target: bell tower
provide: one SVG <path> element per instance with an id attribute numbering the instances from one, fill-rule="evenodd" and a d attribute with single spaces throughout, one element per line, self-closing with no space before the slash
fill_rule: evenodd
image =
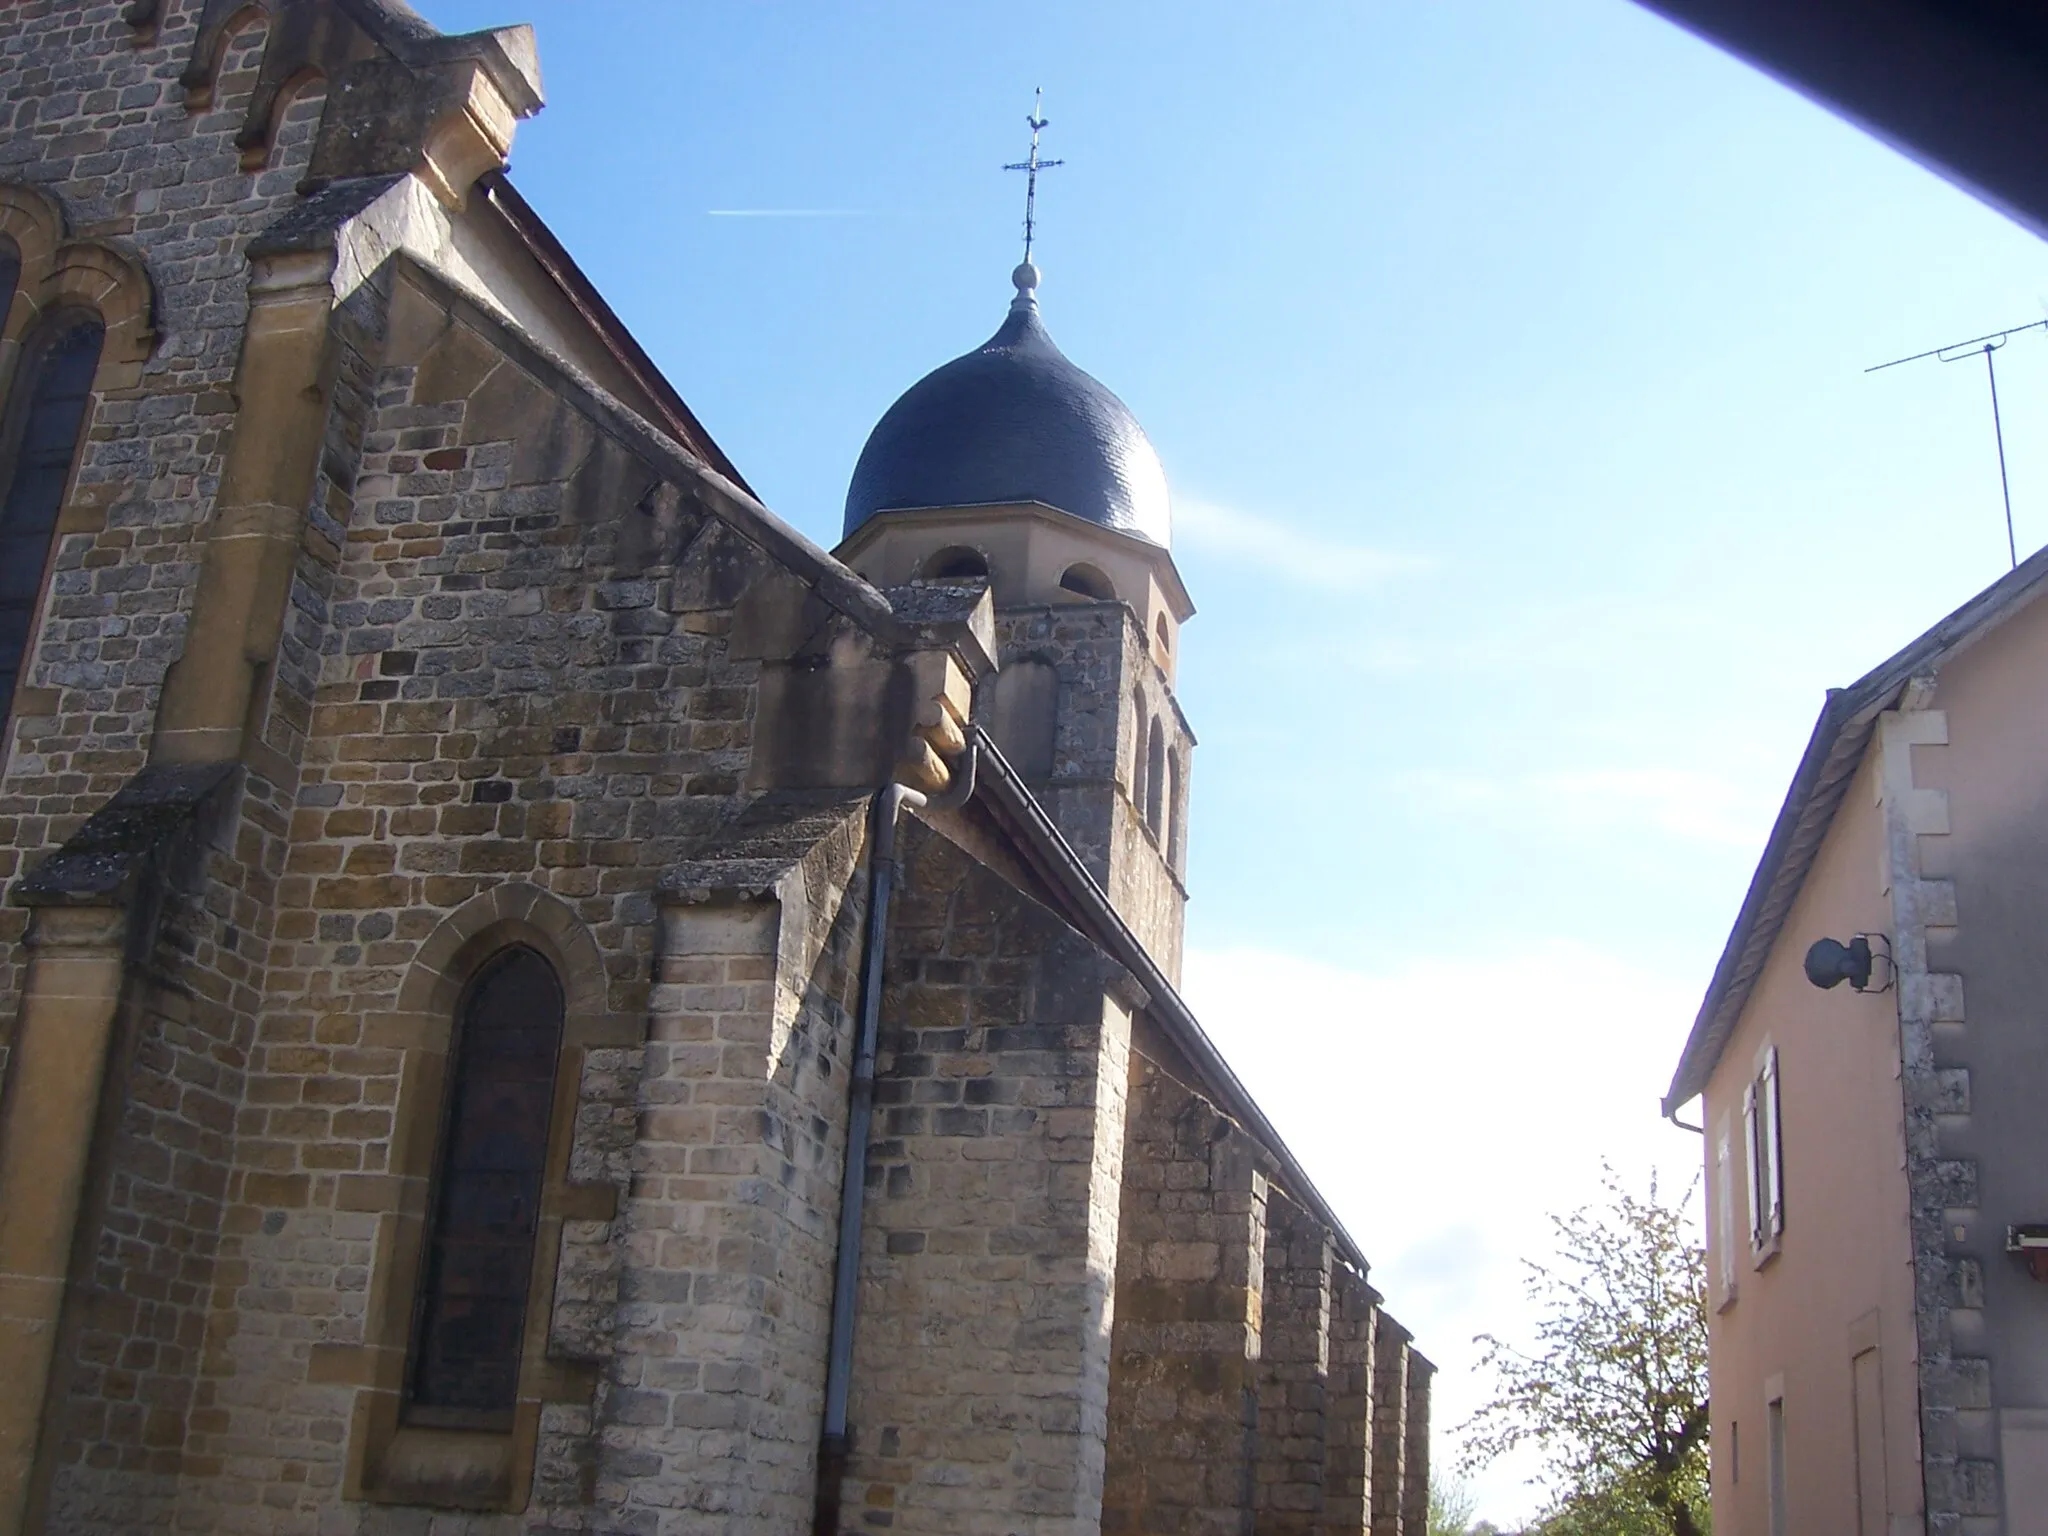
<path id="1" fill-rule="evenodd" d="M 1159 459 L 1131 412 L 1110 390 L 1064 357 L 1043 324 L 1037 297 L 1040 274 L 1027 249 L 1004 322 L 987 343 L 928 374 L 896 401 L 870 434 L 852 477 L 838 557 L 876 585 L 987 582 L 996 608 L 999 671 L 983 684 L 975 712 L 1166 972 L 1178 981 L 1181 956 L 1189 778 L 1194 737 L 1173 693 L 1181 627 L 1195 611 L 1171 556 L 1169 494 Z M 1036 137 L 1045 120 L 1033 113 L 1033 158 L 1019 166 L 1036 174 Z"/>

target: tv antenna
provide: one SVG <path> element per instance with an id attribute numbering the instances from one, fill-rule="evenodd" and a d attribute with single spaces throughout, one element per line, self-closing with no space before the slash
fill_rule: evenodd
<path id="1" fill-rule="evenodd" d="M 1864 370 L 1869 373 L 1932 357 L 1944 363 L 1957 362 L 1981 353 L 1986 366 L 2002 490 L 2009 555 L 2013 567 L 2017 567 L 2017 559 L 2006 457 L 2003 444 L 2002 425 L 1995 370 L 1995 353 L 2013 337 L 2034 329 L 2048 329 L 2048 318 L 1890 361 Z"/>
<path id="2" fill-rule="evenodd" d="M 1029 153 L 1025 161 L 1008 164 L 1003 167 L 1006 171 L 1023 171 L 1027 173 L 1027 198 L 1024 222 L 1024 264 L 1030 265 L 1035 233 L 1035 191 L 1038 172 L 1062 166 L 1064 160 L 1042 160 L 1039 155 L 1039 139 L 1041 131 L 1050 124 L 1042 113 L 1043 87 L 1036 89 L 1033 109 L 1026 120 L 1031 130 Z"/>

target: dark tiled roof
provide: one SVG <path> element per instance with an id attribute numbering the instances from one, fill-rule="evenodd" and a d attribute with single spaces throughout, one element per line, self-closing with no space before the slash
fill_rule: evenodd
<path id="1" fill-rule="evenodd" d="M 899 398 L 875 427 L 858 461 L 846 502 L 844 532 L 848 536 L 880 510 L 970 506 L 1034 501 L 1165 547 L 1171 539 L 1166 481 L 1156 454 L 1130 410 L 1107 388 L 1068 360 L 1053 342 L 1028 296 L 1015 302 L 1001 329 L 983 346 L 933 371 Z"/>

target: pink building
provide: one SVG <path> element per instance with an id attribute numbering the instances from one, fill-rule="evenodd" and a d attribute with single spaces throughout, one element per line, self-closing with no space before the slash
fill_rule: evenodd
<path id="1" fill-rule="evenodd" d="M 1713 1425 L 1713 1520 L 1718 1536 L 1957 1534 L 2048 1536 L 2048 942 L 2048 551 L 2037 555 L 1849 688 L 1830 692 L 1664 1100 L 1670 1114 L 1698 1100 L 1705 1135 Z"/>

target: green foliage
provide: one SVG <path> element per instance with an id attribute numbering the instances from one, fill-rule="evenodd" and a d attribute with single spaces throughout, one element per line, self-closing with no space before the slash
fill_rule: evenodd
<path id="1" fill-rule="evenodd" d="M 1450 1476 L 1439 1476 L 1432 1479 L 1428 1491 L 1427 1522 L 1427 1536 L 1470 1536 L 1470 1525 L 1475 1512 L 1475 1503 L 1463 1479 Z"/>
<path id="2" fill-rule="evenodd" d="M 1672 1206 L 1661 1202 L 1654 1176 L 1644 1198 L 1630 1193 L 1608 1167 L 1605 1203 L 1553 1219 L 1559 1246 L 1553 1265 L 1524 1260 L 1526 1293 L 1541 1311 L 1534 1350 L 1527 1353 L 1484 1334 L 1482 1365 L 1496 1376 L 1496 1394 L 1464 1427 L 1468 1468 L 1525 1444 L 1547 1453 L 1552 1506 L 1532 1530 L 1544 1536 L 1705 1536 L 1709 1529 L 1705 1274 L 1704 1251 L 1690 1239 L 1689 1197 Z"/>

